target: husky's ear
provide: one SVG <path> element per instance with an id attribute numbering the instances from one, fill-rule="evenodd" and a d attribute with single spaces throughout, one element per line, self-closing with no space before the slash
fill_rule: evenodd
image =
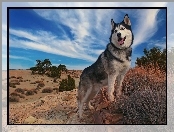
<path id="1" fill-rule="evenodd" d="M 125 24 L 126 24 L 130 26 L 131 26 L 131 23 L 128 15 L 127 13 L 124 17 L 124 20 L 123 20 Z"/>
<path id="2" fill-rule="evenodd" d="M 115 23 L 113 20 L 114 19 L 111 19 L 111 31 L 114 27 Z"/>

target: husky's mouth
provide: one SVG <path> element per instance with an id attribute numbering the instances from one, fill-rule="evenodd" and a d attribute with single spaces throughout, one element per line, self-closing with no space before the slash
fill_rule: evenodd
<path id="1" fill-rule="evenodd" d="M 118 43 L 121 45 L 123 45 L 126 38 L 126 35 L 124 38 L 120 38 L 122 37 L 118 38 Z"/>

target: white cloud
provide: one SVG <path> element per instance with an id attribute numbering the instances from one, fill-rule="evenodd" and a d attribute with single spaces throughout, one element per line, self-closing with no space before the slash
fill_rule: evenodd
<path id="1" fill-rule="evenodd" d="M 59 23 L 68 25 L 70 27 L 71 31 L 74 35 L 74 42 L 70 41 L 64 30 L 57 23 L 57 25 L 63 34 L 65 41 L 57 39 L 55 35 L 48 31 L 27 31 L 22 29 L 18 30 L 14 29 L 10 29 L 10 33 L 19 37 L 22 37 L 33 40 L 33 42 L 25 41 L 24 40 L 10 39 L 10 45 L 15 47 L 17 42 L 20 48 L 25 48 L 32 49 L 55 54 L 63 55 L 74 58 L 78 58 L 90 61 L 92 62 L 96 60 L 97 56 L 103 51 L 106 45 L 109 40 L 110 30 L 110 19 L 113 18 L 116 22 L 119 16 L 120 17 L 117 11 L 118 15 L 114 15 L 113 10 L 109 10 L 105 11 L 101 10 L 97 10 L 95 13 L 91 11 L 85 12 L 78 10 L 74 13 L 75 12 L 53 12 L 53 10 L 49 10 L 41 11 L 37 10 L 36 12 L 42 17 L 49 20 Z M 27 3 L 21 3 L 20 5 L 40 7 L 41 6 L 54 7 L 79 6 L 100 7 L 102 6 L 107 7 L 113 6 L 118 7 L 122 6 L 127 7 L 136 6 L 140 7 L 147 6 L 155 7 L 166 6 L 170 5 L 165 2 L 134 2 L 128 3 L 124 2 L 120 3 L 121 2 L 95 2 L 91 3 L 85 2 L 54 2 L 31 2 Z M 156 22 L 156 16 L 159 10 L 152 10 L 150 11 L 144 11 L 136 12 L 135 18 L 138 19 L 137 28 L 133 27 L 135 33 L 134 34 L 136 38 L 134 42 L 134 47 L 140 44 L 147 39 L 153 36 L 156 31 L 157 27 L 155 26 Z M 6 53 L 6 26 L 4 22 L 2 28 L 2 36 L 3 40 L 2 45 L 4 44 L 3 50 L 4 56 Z M 100 50 L 94 50 L 93 47 L 97 44 L 101 45 Z M 99 32 L 101 36 L 94 36 L 90 35 L 94 32 Z M 168 10 L 168 12 L 172 17 L 172 11 Z M 171 45 L 173 40 L 167 42 Z M 90 55 L 91 53 L 96 55 L 95 57 Z M 66 43 L 67 47 L 63 47 Z M 88 40 L 87 37 L 92 37 Z M 4 16 L 3 19 L 7 19 Z M 101 18 L 105 18 L 102 21 Z M 91 43 L 95 42 L 96 44 Z M 3 9 L 5 5 L 4 3 Z M 92 27 L 89 25 L 93 25 Z M 74 16 L 74 18 L 71 17 Z"/>
<path id="2" fill-rule="evenodd" d="M 20 30 L 16 30 L 10 29 L 9 33 L 16 36 L 21 37 L 27 38 L 34 41 L 38 41 L 38 38 L 34 35 L 25 31 Z"/>
<path id="3" fill-rule="evenodd" d="M 156 32 L 157 30 L 157 22 L 156 18 L 157 14 L 159 11 L 158 9 L 153 9 L 149 10 L 146 10 L 140 11 L 140 14 L 139 12 L 138 16 L 142 16 L 138 18 L 138 23 L 136 28 L 135 29 L 134 38 L 135 36 L 134 45 L 133 43 L 134 48 L 138 45 L 149 40 Z"/>
<path id="4" fill-rule="evenodd" d="M 26 57 L 19 56 L 9 55 L 9 58 L 12 59 L 19 59 L 23 60 L 32 61 L 32 62 L 34 61 Z M 4 54 L 3 57 L 6 57 Z"/>
<path id="5" fill-rule="evenodd" d="M 155 40 L 147 41 L 148 44 L 147 47 L 151 47 L 149 48 L 156 46 L 163 49 L 166 48 L 166 37 L 164 37 L 158 40 Z"/>
<path id="6" fill-rule="evenodd" d="M 15 47 L 27 49 L 32 49 L 45 52 L 48 53 L 59 55 L 68 56 L 68 57 L 84 59 L 84 60 L 95 61 L 95 58 L 92 57 L 88 55 L 83 52 L 84 49 L 78 44 L 74 42 L 72 42 L 68 40 L 61 40 L 57 39 L 54 37 L 49 36 L 49 33 L 45 33 L 45 30 L 44 33 L 41 31 L 40 31 L 38 36 L 38 33 L 34 33 L 35 35 L 35 37 L 32 33 L 28 33 L 27 31 L 18 32 L 18 30 L 13 30 L 13 35 L 14 35 L 22 37 L 29 39 L 34 38 L 33 40 L 36 40 L 36 43 L 35 41 L 20 40 L 15 38 L 11 38 L 9 42 L 9 44 L 11 47 Z M 25 34 L 28 34 L 26 37 Z M 37 42 L 37 40 L 38 40 L 40 41 Z M 15 44 L 18 43 L 17 45 Z M 11 29 L 10 30 L 11 32 Z M 16 33 L 18 34 L 15 34 Z M 38 39 L 35 39 L 36 38 Z"/>

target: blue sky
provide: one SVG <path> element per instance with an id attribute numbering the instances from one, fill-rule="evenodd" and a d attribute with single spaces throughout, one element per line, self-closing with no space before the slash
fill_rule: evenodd
<path id="1" fill-rule="evenodd" d="M 102 9 L 84 10 L 80 9 L 76 10 L 72 9 L 68 10 L 56 9 L 58 10 L 53 9 L 47 10 L 41 9 L 31 10 L 33 9 L 21 10 L 13 9 L 15 10 L 10 10 L 10 23 L 9 27 L 10 31 L 10 49 L 9 53 L 10 55 L 10 69 L 25 69 L 34 66 L 36 63 L 36 59 L 44 60 L 46 58 L 50 59 L 53 65 L 65 64 L 68 69 L 77 69 L 81 70 L 95 62 L 101 52 L 103 52 L 105 48 L 109 41 L 110 31 L 110 20 L 112 17 L 116 23 L 122 21 L 125 14 L 128 13 L 131 20 L 133 33 L 134 33 L 135 39 L 133 46 L 132 63 L 132 68 L 135 64 L 136 58 L 142 56 L 144 48 L 151 48 L 155 46 L 162 48 L 166 48 L 166 13 L 164 9 L 160 10 L 156 9 L 121 9 Z M 2 25 L 2 29 L 5 29 L 6 27 Z M 6 57 L 2 53 L 2 57 Z"/>

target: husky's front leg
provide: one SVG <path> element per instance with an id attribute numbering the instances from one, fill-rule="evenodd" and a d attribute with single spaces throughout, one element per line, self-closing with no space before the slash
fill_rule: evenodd
<path id="1" fill-rule="evenodd" d="M 117 83 L 116 88 L 116 96 L 119 97 L 122 93 L 122 85 L 126 72 L 127 74 L 128 68 L 126 68 L 120 73 L 119 74 L 116 79 Z"/>
<path id="2" fill-rule="evenodd" d="M 114 100 L 114 94 L 113 96 L 114 90 L 114 86 L 117 74 L 110 74 L 112 75 L 108 75 L 108 96 L 110 101 L 113 102 Z"/>
<path id="3" fill-rule="evenodd" d="M 121 75 L 117 76 L 117 77 L 116 81 L 117 79 L 116 92 L 116 96 L 119 97 L 122 93 L 122 83 L 124 79 L 124 75 Z"/>

